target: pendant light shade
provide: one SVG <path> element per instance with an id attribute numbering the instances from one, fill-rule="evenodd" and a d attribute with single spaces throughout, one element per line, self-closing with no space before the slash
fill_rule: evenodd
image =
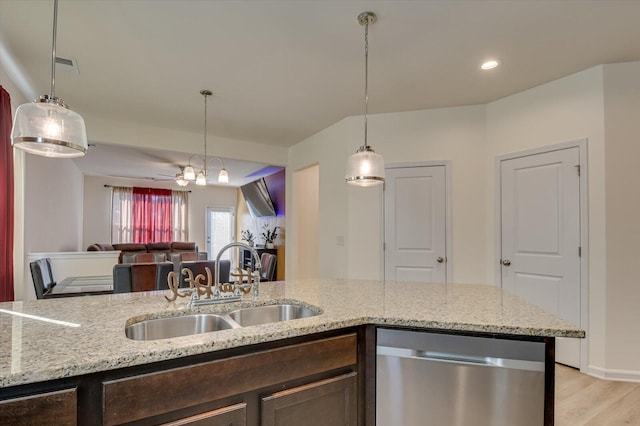
<path id="1" fill-rule="evenodd" d="M 206 178 L 204 171 L 200 171 L 197 176 L 196 179 L 196 185 L 203 186 L 207 185 Z"/>
<path id="2" fill-rule="evenodd" d="M 194 168 L 190 165 L 189 165 L 184 168 L 183 176 L 186 181 L 194 181 L 196 180 L 196 176 Z"/>
<path id="3" fill-rule="evenodd" d="M 377 16 L 372 12 L 363 12 L 358 17 L 358 22 L 365 27 L 365 89 L 364 134 L 364 145 L 359 148 L 356 153 L 350 156 L 348 160 L 345 181 L 350 184 L 364 187 L 377 185 L 384 182 L 385 175 L 384 162 L 382 156 L 376 153 L 367 143 L 368 87 L 368 26 L 376 22 Z"/>
<path id="4" fill-rule="evenodd" d="M 17 109 L 11 134 L 12 146 L 30 153 L 48 157 L 69 158 L 82 156 L 86 153 L 88 146 L 85 124 L 83 118 L 77 113 L 67 108 L 63 100 L 55 97 L 55 59 L 57 23 L 57 0 L 54 0 L 53 31 L 51 75 L 51 90 L 49 95 L 43 95 L 32 103 L 20 105 Z"/>
<path id="5" fill-rule="evenodd" d="M 384 182 L 385 175 L 384 162 L 383 158 L 369 147 L 361 146 L 356 153 L 350 156 L 348 160 L 347 167 L 346 181 L 350 184 L 364 187 L 377 185 Z"/>
<path id="6" fill-rule="evenodd" d="M 218 183 L 225 183 L 225 184 L 229 182 L 229 178 L 227 170 L 224 168 L 222 168 L 218 176 Z"/>
<path id="7" fill-rule="evenodd" d="M 35 102 L 21 105 L 17 108 L 11 135 L 14 147 L 30 153 L 50 157 L 69 158 L 82 156 L 86 153 L 88 145 L 84 120 L 78 113 L 56 103 L 40 102 Z"/>

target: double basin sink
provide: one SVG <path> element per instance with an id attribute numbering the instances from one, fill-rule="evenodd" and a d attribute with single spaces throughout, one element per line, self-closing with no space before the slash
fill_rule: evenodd
<path id="1" fill-rule="evenodd" d="M 194 314 L 164 318 L 146 320 L 127 325 L 125 329 L 126 336 L 133 340 L 154 340 L 185 336 L 257 325 L 291 320 L 315 316 L 321 313 L 319 309 L 313 309 L 303 306 L 292 304 L 276 304 L 238 309 L 223 315 L 211 314 Z"/>

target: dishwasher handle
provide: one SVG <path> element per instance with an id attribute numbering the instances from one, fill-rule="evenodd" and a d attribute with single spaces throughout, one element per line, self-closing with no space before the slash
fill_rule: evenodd
<path id="1" fill-rule="evenodd" d="M 474 355 L 429 351 L 385 346 L 377 346 L 377 355 L 382 356 L 413 359 L 418 360 L 456 363 L 461 364 L 480 365 L 490 367 L 496 367 L 512 369 L 538 371 L 544 371 L 544 362 L 520 360 L 509 359 L 505 358 L 486 357 Z"/>

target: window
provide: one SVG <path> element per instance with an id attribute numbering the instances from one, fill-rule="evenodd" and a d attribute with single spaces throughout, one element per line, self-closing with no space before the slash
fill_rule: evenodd
<path id="1" fill-rule="evenodd" d="M 184 191 L 174 191 L 163 189 L 114 187 L 112 191 L 112 243 L 120 243 L 135 242 L 140 243 L 155 242 L 188 241 L 188 193 Z"/>

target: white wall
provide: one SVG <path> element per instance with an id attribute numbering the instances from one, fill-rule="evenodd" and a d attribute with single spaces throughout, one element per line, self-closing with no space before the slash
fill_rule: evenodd
<path id="1" fill-rule="evenodd" d="M 635 369 L 640 380 L 640 281 L 637 264 L 640 259 L 640 168 L 637 163 L 640 158 L 640 63 L 604 65 L 605 135 L 606 197 L 606 316 L 606 372 L 611 376 Z"/>
<path id="2" fill-rule="evenodd" d="M 605 319 L 606 305 L 605 222 L 604 105 L 603 68 L 598 66 L 492 103 L 487 106 L 487 154 L 485 168 L 487 176 L 487 197 L 489 198 L 486 227 L 489 231 L 486 247 L 495 248 L 494 234 L 495 223 L 494 200 L 494 159 L 498 155 L 580 139 L 588 138 L 589 234 L 589 302 L 589 363 L 605 366 Z M 497 264 L 497 259 L 491 257 L 491 264 Z M 496 268 L 491 267 L 492 276 Z"/>
<path id="3" fill-rule="evenodd" d="M 143 180 L 88 176 L 84 176 L 84 204 L 83 249 L 94 243 L 111 243 L 110 233 L 111 227 L 110 215 L 111 197 L 111 188 L 105 188 L 104 185 L 134 187 L 161 188 L 179 190 L 191 190 L 189 197 L 189 240 L 196 242 L 200 251 L 206 251 L 205 239 L 206 227 L 206 207 L 226 207 L 235 209 L 237 201 L 237 188 L 211 185 L 204 187 L 190 185 L 185 188 L 178 188 L 176 184 Z"/>
<path id="4" fill-rule="evenodd" d="M 456 283 L 489 283 L 485 222 L 486 203 L 485 142 L 485 106 L 464 107 L 373 115 L 369 117 L 369 143 L 389 163 L 451 160 L 452 164 L 453 278 Z M 382 279 L 382 187 L 361 188 L 349 187 L 344 180 L 346 160 L 363 142 L 363 117 L 349 117 L 292 147 L 290 151 L 290 166 L 295 171 L 317 162 L 320 168 L 319 275 L 323 276 Z M 338 236 L 345 236 L 345 247 L 337 246 Z M 298 247 L 288 247 L 288 253 L 295 253 Z"/>
<path id="5" fill-rule="evenodd" d="M 640 156 L 640 121 L 637 113 L 640 109 L 640 63 L 598 66 L 483 106 L 478 106 L 374 115 L 369 120 L 370 145 L 383 155 L 387 163 L 450 160 L 452 167 L 453 255 L 455 282 L 473 282 L 495 283 L 495 160 L 497 156 L 586 138 L 588 142 L 589 288 L 588 358 L 590 372 L 610 377 L 640 379 L 640 312 L 637 308 L 640 292 L 635 264 L 640 255 L 640 193 L 637 188 L 640 181 L 640 169 L 635 164 Z M 381 215 L 381 193 L 377 189 L 348 188 L 343 179 L 346 159 L 362 141 L 362 117 L 349 117 L 292 147 L 289 154 L 290 167 L 297 170 L 317 162 L 320 166 L 320 276 L 378 277 L 380 269 Z M 347 235 L 347 248 L 336 247 L 336 235 Z M 294 239 L 289 239 L 290 263 L 295 262 Z M 295 203 L 288 194 L 288 202 Z"/>
<path id="6" fill-rule="evenodd" d="M 55 159 L 34 155 L 26 155 L 25 204 L 24 216 L 25 220 L 24 244 L 26 253 L 39 252 L 74 251 L 80 250 L 82 245 L 83 199 L 83 181 L 81 173 L 71 159 Z"/>
<path id="7" fill-rule="evenodd" d="M 289 166 L 286 174 L 287 178 L 286 189 L 287 229 L 292 229 L 293 206 L 292 202 L 293 175 L 297 171 L 317 163 L 319 168 L 318 255 L 318 276 L 342 278 L 347 277 L 348 264 L 347 247 L 336 245 L 337 237 L 343 237 L 348 246 L 348 203 L 347 190 L 344 178 L 346 159 L 351 147 L 347 142 L 361 136 L 353 134 L 354 127 L 352 124 L 353 118 L 347 118 L 291 147 L 289 151 Z M 297 237 L 287 238 L 286 261 L 286 276 L 293 276 L 292 265 L 297 264 L 296 252 L 306 249 L 297 245 Z"/>
<path id="8" fill-rule="evenodd" d="M 292 267 L 291 279 L 312 278 L 318 276 L 318 241 L 319 197 L 319 168 L 317 164 L 297 171 L 293 175 L 293 186 L 292 190 L 294 206 L 292 210 L 293 234 L 296 239 L 297 246 L 305 249 L 297 251 L 297 262 Z"/>

